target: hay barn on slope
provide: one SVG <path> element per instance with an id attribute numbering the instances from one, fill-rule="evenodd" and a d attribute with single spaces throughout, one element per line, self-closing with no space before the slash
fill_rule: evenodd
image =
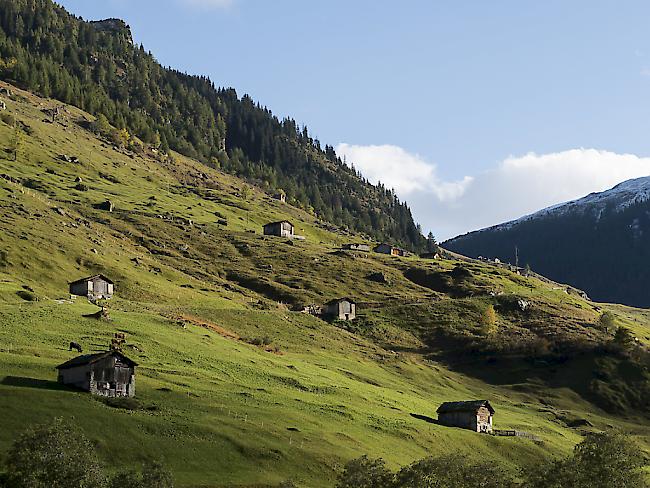
<path id="1" fill-rule="evenodd" d="M 110 279 L 103 275 L 100 274 L 80 279 L 69 284 L 70 295 L 85 296 L 96 299 L 111 299 L 114 293 L 114 283 Z"/>
<path id="2" fill-rule="evenodd" d="M 96 395 L 111 397 L 135 397 L 135 368 L 137 364 L 119 351 L 108 351 L 101 353 L 78 356 L 58 366 L 58 382 L 67 385 L 84 390 Z"/>
<path id="3" fill-rule="evenodd" d="M 493 430 L 493 416 L 495 411 L 487 400 L 476 400 L 472 401 L 444 402 L 437 410 L 439 423 L 442 425 L 467 429 L 477 432 L 491 433 Z"/>

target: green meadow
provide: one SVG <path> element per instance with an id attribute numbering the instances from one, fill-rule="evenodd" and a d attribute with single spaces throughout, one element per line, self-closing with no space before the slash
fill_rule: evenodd
<path id="1" fill-rule="evenodd" d="M 136 466 L 145 459 L 162 459 L 180 487 L 275 486 L 288 479 L 304 487 L 332 487 L 343 464 L 358 456 L 382 457 L 394 468 L 427 456 L 456 452 L 493 460 L 515 473 L 544 459 L 567 455 L 585 431 L 620 429 L 650 448 L 647 412 L 638 411 L 633 399 L 614 401 L 626 387 L 616 375 L 606 385 L 605 404 L 588 392 L 595 360 L 588 347 L 611 339 L 596 327 L 600 312 L 610 309 L 646 348 L 650 341 L 650 316 L 643 310 L 589 302 L 565 285 L 518 275 L 507 269 L 450 255 L 435 261 L 339 251 L 341 244 L 367 240 L 323 222 L 313 212 L 274 200 L 261 188 L 177 154 L 165 157 L 150 150 L 138 154 L 110 145 L 87 129 L 93 117 L 69 106 L 55 123 L 44 122 L 43 110 L 59 104 L 13 88 L 6 113 L 24 128 L 16 130 L 5 116 L 0 129 L 0 457 L 24 428 L 59 417 L 72 418 L 97 445 L 102 458 L 110 467 Z M 137 362 L 135 404 L 113 405 L 57 384 L 55 367 L 73 356 L 68 342 L 78 341 L 86 352 L 106 350 L 114 333 L 126 333 L 124 353 Z M 541 440 L 489 436 L 436 425 L 436 409 L 443 401 L 487 398 L 496 409 L 495 427 L 529 432 Z M 88 318 L 99 308 L 68 293 L 68 282 L 95 273 L 104 273 L 116 282 L 116 297 L 107 304 L 111 320 Z M 353 324 L 328 323 L 298 310 L 346 295 L 358 301 L 359 317 Z M 279 219 L 291 219 L 304 241 L 262 236 L 262 224 Z M 484 309 L 493 305 L 498 318 L 489 335 L 480 324 Z M 563 362 L 545 363 L 546 349 L 565 351 Z M 459 265 L 471 274 L 464 282 L 452 277 Z M 108 199 L 116 206 L 111 213 L 97 206 Z M 517 299 L 529 303 L 528 312 L 516 309 Z M 79 158 L 79 164 L 62 160 L 62 154 Z M 385 281 L 369 279 L 371 273 L 382 273 Z"/>

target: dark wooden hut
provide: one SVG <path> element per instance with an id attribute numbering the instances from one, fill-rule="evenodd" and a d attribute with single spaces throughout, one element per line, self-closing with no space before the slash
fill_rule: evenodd
<path id="1" fill-rule="evenodd" d="M 114 283 L 104 275 L 100 274 L 80 279 L 69 284 L 69 288 L 72 295 L 84 296 L 95 299 L 111 299 L 114 293 Z"/>
<path id="2" fill-rule="evenodd" d="M 437 410 L 439 423 L 443 425 L 468 429 L 477 432 L 491 433 L 493 430 L 493 416 L 495 411 L 487 400 L 475 400 L 471 401 L 445 402 Z"/>
<path id="3" fill-rule="evenodd" d="M 374 248 L 375 252 L 389 255 L 394 256 L 405 256 L 408 254 L 405 250 L 395 246 L 390 245 L 386 243 L 382 243 Z"/>
<path id="4" fill-rule="evenodd" d="M 356 317 L 356 303 L 352 300 L 348 298 L 339 298 L 331 301 L 325 304 L 322 309 L 322 315 L 328 318 L 338 320 L 354 320 Z"/>
<path id="5" fill-rule="evenodd" d="M 135 368 L 138 364 L 118 351 L 108 351 L 95 354 L 82 355 L 72 359 L 58 366 L 58 382 L 67 385 L 84 390 L 96 395 L 111 397 L 135 397 Z"/>
<path id="6" fill-rule="evenodd" d="M 263 226 L 263 231 L 264 235 L 269 235 L 283 237 L 294 237 L 294 226 L 291 222 L 284 220 L 286 221 L 281 221 L 269 223 Z"/>

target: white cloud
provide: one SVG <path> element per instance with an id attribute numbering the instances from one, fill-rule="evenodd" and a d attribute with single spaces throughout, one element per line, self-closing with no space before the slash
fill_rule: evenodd
<path id="1" fill-rule="evenodd" d="M 472 179 L 468 177 L 456 182 L 443 182 L 436 176 L 436 166 L 423 160 L 420 156 L 409 153 L 399 146 L 389 145 L 377 145 L 363 146 L 341 143 L 336 148 L 336 152 L 340 157 L 344 157 L 349 164 L 353 164 L 365 177 L 375 184 L 380 181 L 386 186 L 393 189 L 405 198 L 413 192 L 426 192 L 431 193 L 441 201 L 446 201 L 458 198 L 463 192 Z"/>
<path id="2" fill-rule="evenodd" d="M 336 150 L 372 181 L 380 180 L 389 187 L 394 186 L 397 194 L 408 202 L 417 221 L 421 223 L 425 231 L 432 230 L 439 240 L 520 217 L 551 205 L 579 198 L 593 192 L 605 190 L 627 179 L 650 175 L 650 158 L 592 149 L 576 149 L 541 155 L 531 153 L 521 156 L 510 156 L 490 170 L 452 182 L 441 181 L 436 175 L 436 166 L 396 146 L 352 146 L 342 143 Z"/>
<path id="3" fill-rule="evenodd" d="M 175 0 L 180 4 L 192 7 L 196 7 L 204 9 L 223 8 L 228 8 L 233 4 L 233 0 Z"/>

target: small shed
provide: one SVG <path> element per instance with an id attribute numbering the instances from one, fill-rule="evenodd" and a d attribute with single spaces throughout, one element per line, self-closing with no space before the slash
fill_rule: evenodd
<path id="1" fill-rule="evenodd" d="M 281 191 L 276 192 L 273 197 L 274 199 L 284 203 L 286 202 L 286 195 L 284 191 L 280 190 Z"/>
<path id="2" fill-rule="evenodd" d="M 82 355 L 72 359 L 58 366 L 58 382 L 67 385 L 84 390 L 96 395 L 111 397 L 135 397 L 135 368 L 138 364 L 118 351 L 108 351 L 102 353 Z"/>
<path id="3" fill-rule="evenodd" d="M 294 226 L 291 222 L 284 220 L 286 221 L 281 221 L 269 223 L 263 226 L 263 235 L 269 235 L 283 237 L 294 237 Z"/>
<path id="4" fill-rule="evenodd" d="M 375 247 L 374 250 L 375 252 L 389 255 L 394 256 L 407 256 L 407 251 L 398 247 L 386 243 L 382 243 Z"/>
<path id="5" fill-rule="evenodd" d="M 445 402 L 437 409 L 439 423 L 446 426 L 462 428 L 472 430 L 476 432 L 492 433 L 493 429 L 493 416 L 495 411 L 488 400 L 473 400 L 471 401 Z"/>
<path id="6" fill-rule="evenodd" d="M 364 252 L 369 252 L 370 250 L 370 245 L 362 243 L 346 243 L 341 247 L 345 250 L 357 251 Z"/>
<path id="7" fill-rule="evenodd" d="M 322 314 L 326 317 L 337 320 L 354 320 L 356 317 L 356 303 L 352 300 L 348 298 L 339 298 L 331 301 L 325 304 L 322 309 Z"/>
<path id="8" fill-rule="evenodd" d="M 80 296 L 85 296 L 89 298 L 100 299 L 111 299 L 114 293 L 114 283 L 104 275 L 99 274 L 72 282 L 69 286 L 70 290 L 70 294 Z"/>

